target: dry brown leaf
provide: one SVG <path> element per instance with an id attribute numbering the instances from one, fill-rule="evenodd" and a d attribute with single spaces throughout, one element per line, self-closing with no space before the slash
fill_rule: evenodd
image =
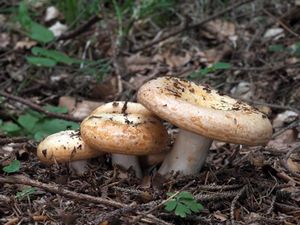
<path id="1" fill-rule="evenodd" d="M 24 77 L 24 72 L 25 66 L 22 67 L 14 66 L 10 64 L 6 66 L 6 70 L 12 79 L 20 82 L 23 81 Z"/>
<path id="2" fill-rule="evenodd" d="M 214 217 L 222 222 L 226 221 L 228 219 L 227 216 L 219 211 L 217 211 L 213 213 L 213 215 Z"/>
<path id="3" fill-rule="evenodd" d="M 111 100 L 115 99 L 115 97 L 121 93 L 122 93 L 123 88 L 121 80 L 119 76 L 113 75 L 111 76 L 109 76 L 104 82 L 97 84 L 93 87 L 92 86 L 91 97 L 97 99 Z"/>
<path id="4" fill-rule="evenodd" d="M 6 23 L 7 18 L 6 17 L 4 14 L 0 14 L 0 26 L 4 26 Z"/>
<path id="5" fill-rule="evenodd" d="M 261 152 L 257 151 L 255 152 L 250 152 L 249 157 L 249 159 L 250 163 L 256 167 L 261 167 L 265 165 L 265 160 L 264 156 Z"/>
<path id="6" fill-rule="evenodd" d="M 284 111 L 284 112 L 279 114 L 274 118 L 273 123 L 273 127 L 276 128 L 283 127 L 285 123 L 289 123 L 295 120 L 298 116 L 299 115 L 295 112 L 287 110 L 288 111 Z"/>
<path id="7" fill-rule="evenodd" d="M 88 116 L 91 112 L 101 105 L 105 103 L 103 102 L 90 101 L 86 100 L 78 101 L 74 98 L 69 96 L 61 96 L 59 100 L 59 106 L 65 106 L 70 114 L 77 118 L 83 119 Z"/>
<path id="8" fill-rule="evenodd" d="M 245 81 L 240 81 L 238 85 L 234 86 L 230 91 L 231 94 L 235 96 L 239 97 L 243 99 L 249 100 L 250 99 L 254 96 L 254 89 L 255 89 L 254 85 L 250 83 Z"/>
<path id="9" fill-rule="evenodd" d="M 299 173 L 300 171 L 300 164 L 294 161 L 290 158 L 287 160 L 287 163 L 289 167 L 290 170 L 294 172 Z"/>
<path id="10" fill-rule="evenodd" d="M 232 51 L 232 47 L 226 44 L 221 46 L 220 46 L 216 48 L 209 49 L 203 52 L 204 53 L 204 57 L 200 59 L 201 62 L 205 62 L 209 64 L 212 64 L 221 61 L 225 56 L 229 55 Z"/>
<path id="11" fill-rule="evenodd" d="M 76 99 L 74 97 L 68 96 L 62 96 L 59 98 L 59 102 L 58 106 L 61 107 L 66 107 L 69 113 L 70 113 L 75 109 L 76 105 Z"/>
<path id="12" fill-rule="evenodd" d="M 128 72 L 133 73 L 141 72 L 146 70 L 150 70 L 153 69 L 154 66 L 152 58 L 144 56 L 139 55 L 141 54 L 136 54 L 125 58 L 125 63 L 127 66 L 127 68 Z"/>
<path id="13" fill-rule="evenodd" d="M 60 13 L 58 9 L 54 6 L 51 6 L 47 8 L 46 11 L 45 19 L 43 19 L 47 22 L 54 19 L 58 17 Z"/>
<path id="14" fill-rule="evenodd" d="M 8 47 L 8 46 L 10 43 L 10 37 L 8 33 L 0 33 L 0 49 L 4 49 L 4 48 Z"/>
<path id="15" fill-rule="evenodd" d="M 135 76 L 130 78 L 129 82 L 136 91 L 139 87 L 141 87 L 147 80 L 148 82 L 149 78 L 148 76 L 143 76 L 138 74 Z"/>
<path id="16" fill-rule="evenodd" d="M 167 50 L 163 52 L 155 55 L 153 60 L 159 63 L 162 62 L 167 64 L 168 65 L 172 68 L 179 68 L 183 66 L 189 62 L 192 58 L 191 54 L 188 52 L 181 52 L 180 54 L 176 54 L 174 53 L 170 50 Z"/>
<path id="17" fill-rule="evenodd" d="M 284 29 L 280 28 L 271 28 L 267 30 L 264 35 L 264 38 L 273 38 L 274 40 L 278 40 L 278 39 L 283 37 L 285 36 L 284 31 Z"/>
<path id="18" fill-rule="evenodd" d="M 216 40 L 222 41 L 227 38 L 234 36 L 235 36 L 235 25 L 232 23 L 231 22 L 219 19 L 218 19 L 208 22 L 204 27 L 204 31 L 201 31 L 201 34 L 205 36 L 206 38 L 211 39 L 218 39 Z"/>
<path id="19" fill-rule="evenodd" d="M 32 48 L 32 47 L 37 45 L 37 43 L 38 42 L 34 41 L 28 39 L 23 40 L 19 41 L 18 41 L 15 45 L 14 49 L 17 50 L 24 49 L 28 49 Z"/>

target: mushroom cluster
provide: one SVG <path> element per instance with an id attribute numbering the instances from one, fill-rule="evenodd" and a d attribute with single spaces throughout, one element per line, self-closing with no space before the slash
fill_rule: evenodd
<path id="1" fill-rule="evenodd" d="M 143 177 L 137 156 L 146 155 L 157 155 L 164 156 L 162 165 L 158 171 L 163 176 L 173 171 L 185 174 L 195 174 L 200 170 L 204 163 L 213 139 L 230 143 L 250 145 L 264 145 L 272 136 L 272 126 L 267 117 L 256 109 L 245 103 L 222 94 L 206 86 L 198 85 L 192 82 L 172 77 L 160 77 L 144 84 L 137 93 L 137 99 L 139 103 L 127 102 L 113 102 L 102 105 L 95 110 L 81 123 L 80 132 L 67 131 L 52 135 L 41 142 L 38 148 L 38 157 L 44 162 L 49 163 L 76 160 L 82 160 L 100 155 L 104 152 L 112 154 L 112 162 L 127 169 L 131 167 L 135 170 L 137 177 Z M 160 119 L 165 120 L 178 127 L 180 131 L 170 152 L 166 153 L 169 140 L 168 134 Z"/>
<path id="2" fill-rule="evenodd" d="M 168 132 L 159 119 L 152 113 L 139 103 L 125 102 L 111 102 L 98 107 L 86 118 L 82 122 L 80 128 L 80 132 L 70 131 L 63 131 L 49 136 L 39 144 L 37 154 L 40 160 L 47 164 L 69 162 L 71 166 L 81 163 L 81 169 L 75 169 L 77 174 L 84 174 L 83 163 L 86 163 L 85 159 L 91 158 L 106 153 L 112 153 L 112 163 L 117 164 L 126 169 L 132 168 L 135 172 L 137 177 L 142 178 L 142 173 L 137 156 L 144 155 L 160 154 L 166 152 L 169 141 Z"/>

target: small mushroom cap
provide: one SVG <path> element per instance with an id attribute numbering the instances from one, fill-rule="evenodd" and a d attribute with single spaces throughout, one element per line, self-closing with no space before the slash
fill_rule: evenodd
<path id="1" fill-rule="evenodd" d="M 60 163 L 87 159 L 95 157 L 103 154 L 104 153 L 99 151 L 91 148 L 83 142 L 79 134 L 79 131 L 68 130 L 62 131 L 51 135 L 45 138 L 38 146 L 37 151 L 37 155 L 40 160 L 41 161 L 46 164 L 51 164 L 56 162 Z"/>
<path id="2" fill-rule="evenodd" d="M 224 95 L 208 87 L 194 84 L 196 83 L 171 77 L 161 77 L 150 81 L 145 84 L 139 89 L 137 97 L 138 101 L 158 116 L 181 128 L 204 136 L 209 138 L 231 143 L 251 145 L 256 145 L 265 144 L 271 138 L 272 132 L 272 127 L 268 118 L 262 113 L 245 103 Z"/>
<path id="3" fill-rule="evenodd" d="M 164 151 L 166 151 L 169 139 L 166 128 L 162 125 L 161 121 L 157 118 L 148 110 L 139 103 L 123 102 L 111 102 L 113 103 L 108 103 L 99 107 L 88 117 L 81 123 L 80 129 L 83 140 L 91 147 L 112 153 L 132 155 L 141 155 L 158 153 Z"/>

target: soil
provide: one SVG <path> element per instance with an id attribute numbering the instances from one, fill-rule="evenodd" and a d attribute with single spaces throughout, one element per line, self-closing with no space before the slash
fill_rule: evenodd
<path id="1" fill-rule="evenodd" d="M 200 1 L 181 1 L 173 6 L 170 19 L 170 13 L 159 23 L 151 17 L 135 22 L 127 36 L 117 37 L 117 22 L 113 15 L 113 10 L 81 21 L 45 47 L 63 52 L 71 57 L 96 61 L 95 70 L 90 70 L 84 63 L 80 66 L 60 64 L 50 68 L 36 66 L 28 63 L 25 58 L 31 54 L 31 48 L 39 45 L 28 38 L 13 19 L 14 14 L 9 11 L 0 12 L 0 93 L 1 97 L 0 118 L 3 122 L 14 121 L 27 109 L 33 109 L 44 113 L 51 118 L 59 118 L 58 113 L 46 113 L 43 107 L 47 104 L 58 106 L 64 96 L 70 96 L 78 102 L 85 100 L 93 101 L 97 105 L 112 101 L 136 101 L 136 92 L 143 83 L 160 76 L 175 76 L 211 87 L 254 106 L 267 115 L 273 126 L 273 138 L 264 146 L 251 147 L 214 141 L 205 164 L 198 174 L 185 176 L 178 174 L 162 177 L 156 173 L 160 165 L 145 167 L 145 161 L 141 160 L 145 176 L 140 180 L 131 169 L 127 170 L 111 164 L 111 158 L 109 154 L 90 160 L 88 171 L 82 176 L 74 174 L 66 164 L 44 165 L 36 157 L 37 141 L 31 136 L 21 135 L 11 136 L 3 132 L 0 137 L 0 168 L 5 167 L 17 158 L 21 163 L 20 171 L 10 174 L 0 171 L 0 224 L 12 225 L 17 224 L 95 224 L 99 225 L 128 224 L 281 224 L 289 225 L 300 224 L 300 122 L 299 118 L 300 104 L 300 5 L 297 1 L 241 1 L 245 4 L 236 5 L 235 1 L 212 1 L 204 7 Z M 205 207 L 201 211 L 182 218 L 164 209 L 164 202 L 168 197 L 167 192 L 175 192 L 189 191 Z M 77 105 L 62 118 L 72 121 L 80 121 L 96 107 L 84 102 L 86 112 L 75 114 Z M 63 14 L 49 22 L 44 21 L 46 5 L 36 7 L 38 21 L 48 27 L 58 20 L 65 22 Z M 17 193 L 29 187 L 34 187 L 33 193 L 17 198 Z M 177 128 L 165 122 L 172 139 L 176 138 Z M 10 3 L 0 3 L 2 9 L 19 6 L 18 0 Z M 221 62 L 226 62 L 225 68 L 217 69 Z M 130 23 L 125 17 L 124 26 Z M 102 7 L 111 9 L 109 4 Z M 210 68 L 206 73 L 204 68 Z"/>

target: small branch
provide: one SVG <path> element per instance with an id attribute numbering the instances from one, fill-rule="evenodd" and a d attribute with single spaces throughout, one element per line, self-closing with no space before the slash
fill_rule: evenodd
<path id="1" fill-rule="evenodd" d="M 296 120 L 291 123 L 285 127 L 281 129 L 272 135 L 272 138 L 274 138 L 278 136 L 287 130 L 292 129 L 296 127 L 300 126 L 300 119 Z"/>
<path id="2" fill-rule="evenodd" d="M 0 202 L 5 202 L 7 204 L 11 203 L 11 199 L 8 197 L 4 195 L 0 194 Z"/>
<path id="3" fill-rule="evenodd" d="M 292 154 L 300 151 L 300 145 L 295 146 L 297 147 L 292 148 L 287 152 L 285 156 L 281 161 L 282 166 L 289 172 L 294 176 L 298 178 L 300 178 L 300 174 L 295 172 L 292 170 L 291 169 L 288 164 L 288 160 Z"/>
<path id="4" fill-rule="evenodd" d="M 245 185 L 236 195 L 234 198 L 231 203 L 230 212 L 231 224 L 234 225 L 235 223 L 234 216 L 234 212 L 235 206 L 238 200 L 243 194 L 245 191 L 247 186 Z"/>
<path id="5" fill-rule="evenodd" d="M 103 18 L 98 15 L 94 15 L 96 16 L 93 16 L 85 22 L 87 23 L 82 24 L 73 30 L 66 33 L 60 36 L 57 40 L 64 40 L 73 38 L 82 33 L 86 30 L 91 26 Z"/>
<path id="6" fill-rule="evenodd" d="M 148 48 L 167 39 L 176 35 L 188 29 L 201 26 L 208 22 L 221 16 L 231 11 L 236 8 L 253 1 L 254 0 L 245 0 L 232 5 L 219 12 L 216 13 L 211 16 L 208 17 L 199 22 L 183 27 L 176 28 L 168 33 L 164 35 L 160 38 L 159 39 L 155 39 L 152 41 L 151 41 L 140 47 L 135 48 L 131 51 L 134 53 L 135 53 Z"/>
<path id="7" fill-rule="evenodd" d="M 26 99 L 16 96 L 10 94 L 0 90 L 0 95 L 1 95 L 7 98 L 21 103 L 39 112 L 43 113 L 49 117 L 62 119 L 70 121 L 79 122 L 83 121 L 82 120 L 78 118 L 72 116 L 61 114 L 56 113 L 48 111 L 42 107 Z"/>
<path id="8" fill-rule="evenodd" d="M 89 195 L 75 192 L 68 190 L 62 188 L 62 187 L 55 184 L 48 184 L 33 180 L 25 176 L 21 175 L 16 175 L 14 176 L 0 176 L 0 183 L 20 184 L 27 185 L 43 189 L 49 192 L 61 195 L 66 197 L 75 199 L 81 201 L 105 205 L 117 208 L 127 207 L 128 205 L 120 203 L 115 201 Z"/>
<path id="9" fill-rule="evenodd" d="M 21 143 L 26 142 L 30 139 L 26 137 L 8 137 L 6 138 L 0 138 L 0 145 L 5 145 L 11 143 Z"/>
<path id="10" fill-rule="evenodd" d="M 267 10 L 266 9 L 262 9 L 265 14 L 266 14 L 273 19 L 282 27 L 288 32 L 294 36 L 298 38 L 300 38 L 300 35 L 293 31 L 291 28 L 278 18 L 277 18 L 273 15 Z"/>
<path id="11" fill-rule="evenodd" d="M 196 195 L 195 198 L 199 201 L 215 201 L 219 200 L 226 199 L 234 198 L 239 192 L 240 191 L 227 191 L 223 192 L 207 194 L 203 194 L 201 193 Z"/>

